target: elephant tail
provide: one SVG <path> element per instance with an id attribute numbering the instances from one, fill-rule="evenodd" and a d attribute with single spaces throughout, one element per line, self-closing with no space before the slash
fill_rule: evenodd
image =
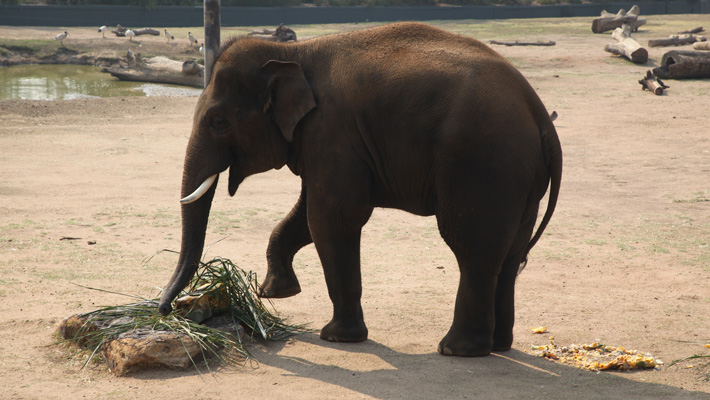
<path id="1" fill-rule="evenodd" d="M 541 134 L 542 140 L 543 154 L 548 171 L 550 182 L 550 190 L 548 199 L 547 208 L 541 222 L 534 235 L 529 242 L 527 248 L 524 259 L 526 262 L 528 252 L 531 250 L 540 238 L 551 218 L 554 212 L 557 202 L 560 189 L 562 170 L 562 150 L 558 135 L 551 120 L 547 123 L 542 125 L 543 126 Z"/>

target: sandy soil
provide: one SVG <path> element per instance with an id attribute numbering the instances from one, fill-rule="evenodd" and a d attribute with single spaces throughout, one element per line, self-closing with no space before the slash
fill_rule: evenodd
<path id="1" fill-rule="evenodd" d="M 710 81 L 668 81 L 667 95 L 658 96 L 642 91 L 637 81 L 669 49 L 651 48 L 649 64 L 639 66 L 602 52 L 610 37 L 589 33 L 590 19 L 575 19 L 567 35 L 534 29 L 516 31 L 516 40 L 557 40 L 555 47 L 495 47 L 519 67 L 548 107 L 560 114 L 556 123 L 566 159 L 562 191 L 555 216 L 518 281 L 515 343 L 512 351 L 476 359 L 442 357 L 435 347 L 450 325 L 458 276 L 452 255 L 438 235 L 434 218 L 422 218 L 394 210 L 377 210 L 364 230 L 362 250 L 365 316 L 371 339 L 361 344 L 330 344 L 309 333 L 284 343 L 253 343 L 250 347 L 256 361 L 246 366 L 217 366 L 213 374 L 166 370 L 149 371 L 119 378 L 99 364 L 80 371 L 81 362 L 60 346 L 54 346 L 56 325 L 66 316 L 131 301 L 125 297 L 84 289 L 80 285 L 151 297 L 167 282 L 178 257 L 167 252 L 148 259 L 162 249 L 179 250 L 180 223 L 178 199 L 184 153 L 196 98 L 114 98 L 49 102 L 0 101 L 0 316 L 0 398 L 40 399 L 227 398 L 319 399 L 350 398 L 406 399 L 459 398 L 504 399 L 586 399 L 609 398 L 710 399 L 710 365 L 705 357 L 669 365 L 674 360 L 710 353 L 703 344 L 710 341 L 710 143 L 707 130 L 710 105 Z M 267 235 L 297 199 L 299 180 L 284 169 L 248 178 L 233 199 L 220 183 L 209 226 L 207 257 L 223 256 L 264 276 Z M 559 345 L 597 341 L 651 353 L 667 363 L 658 370 L 628 373 L 592 373 L 527 355 L 532 344 L 545 344 L 552 334 Z M 329 320 L 331 309 L 316 252 L 311 245 L 296 256 L 295 265 L 304 291 L 296 297 L 275 301 L 276 309 L 290 321 L 319 328 Z M 635 37 L 641 42 L 708 23 L 707 16 L 657 16 Z M 547 325 L 550 334 L 533 335 L 529 327 Z M 17 28 L 0 28 L 0 38 L 18 34 Z M 487 22 L 494 31 L 516 21 Z M 500 34 L 480 37 L 501 40 Z"/>

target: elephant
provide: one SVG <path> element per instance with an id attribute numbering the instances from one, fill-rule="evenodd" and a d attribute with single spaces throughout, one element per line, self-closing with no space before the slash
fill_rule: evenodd
<path id="1" fill-rule="evenodd" d="M 452 325 L 437 347 L 441 355 L 480 356 L 511 349 L 513 340 L 515 280 L 529 253 L 551 220 L 559 194 L 562 170 L 562 148 L 550 115 L 529 83 L 513 65 L 482 42 L 421 23 L 407 22 L 324 36 L 297 42 L 280 43 L 249 37 L 232 38 L 217 51 L 210 82 L 198 99 L 184 163 L 181 206 L 182 238 L 178 263 L 159 300 L 159 312 L 165 316 L 172 311 L 171 303 L 196 272 L 203 249 L 208 218 L 220 173 L 228 169 L 228 192 L 232 197 L 247 176 L 286 166 L 302 180 L 298 202 L 271 233 L 266 251 L 267 271 L 258 294 L 265 298 L 286 298 L 302 291 L 292 265 L 296 252 L 313 242 L 321 263 L 333 309 L 332 320 L 320 330 L 320 339 L 337 342 L 362 342 L 369 336 L 361 304 L 360 242 L 362 229 L 376 207 L 400 209 L 421 216 L 435 216 L 441 237 L 455 255 L 460 275 Z M 536 231 L 538 207 L 550 187 L 546 210 Z"/>

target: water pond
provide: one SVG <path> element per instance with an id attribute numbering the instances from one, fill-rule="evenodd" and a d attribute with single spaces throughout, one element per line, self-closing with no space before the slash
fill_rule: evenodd
<path id="1" fill-rule="evenodd" d="M 0 100 L 18 99 L 23 100 L 63 100 L 98 97 L 139 96 L 199 96 L 202 90 L 182 86 L 136 82 L 121 81 L 107 73 L 102 73 L 100 67 L 77 65 L 21 65 L 9 67 L 0 67 Z"/>

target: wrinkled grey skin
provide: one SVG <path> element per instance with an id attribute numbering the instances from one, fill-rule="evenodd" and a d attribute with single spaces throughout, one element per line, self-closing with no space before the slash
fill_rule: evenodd
<path id="1" fill-rule="evenodd" d="M 421 24 L 403 23 L 294 43 L 274 43 L 246 37 L 227 44 L 216 62 L 211 82 L 199 99 L 185 159 L 182 192 L 185 197 L 209 177 L 229 169 L 228 191 L 233 196 L 244 177 L 286 165 L 302 179 L 302 192 L 292 211 L 273 231 L 267 251 L 268 271 L 260 292 L 263 297 L 288 297 L 301 292 L 291 261 L 300 248 L 314 242 L 322 264 L 334 312 L 332 320 L 321 331 L 321 338 L 331 341 L 358 342 L 368 338 L 361 305 L 360 232 L 375 207 L 397 208 L 419 215 L 436 217 L 441 235 L 456 257 L 461 274 L 452 327 L 438 346 L 444 355 L 479 356 L 511 348 L 514 317 L 514 286 L 518 269 L 550 220 L 558 198 L 562 169 L 562 154 L 557 134 L 547 111 L 529 84 L 511 64 L 482 43 Z M 182 207 L 183 228 L 181 254 L 174 274 L 162 294 L 159 312 L 169 314 L 172 300 L 193 276 L 202 252 L 210 206 L 217 184 L 213 183 L 202 197 Z M 550 198 L 542 221 L 533 237 L 539 204 L 550 184 Z"/>

